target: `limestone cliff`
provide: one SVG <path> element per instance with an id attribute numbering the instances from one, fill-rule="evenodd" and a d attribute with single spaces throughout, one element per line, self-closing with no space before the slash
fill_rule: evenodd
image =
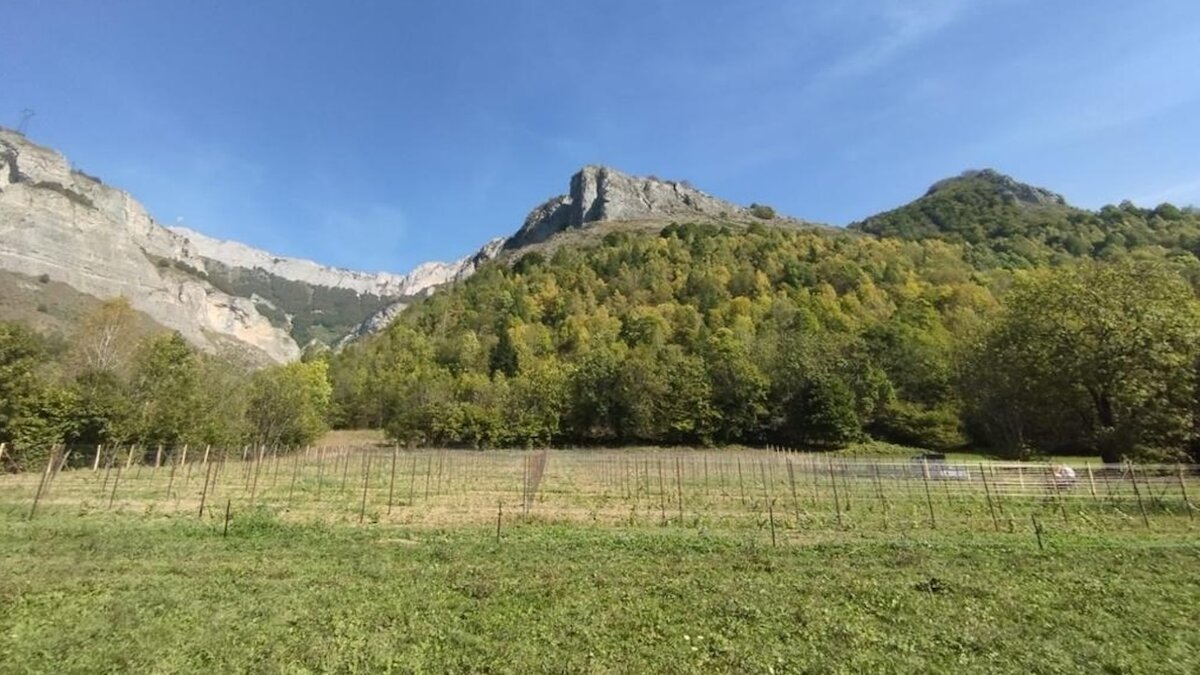
<path id="1" fill-rule="evenodd" d="M 235 341 L 277 363 L 298 358 L 301 345 L 314 338 L 335 344 L 370 316 L 445 283 L 468 276 L 498 245 L 454 263 L 424 263 L 408 274 L 366 273 L 329 267 L 311 261 L 277 256 L 236 242 L 221 241 L 187 229 L 163 227 L 129 194 L 73 169 L 64 155 L 34 143 L 18 133 L 0 128 L 0 270 L 62 282 L 79 291 L 98 298 L 128 297 L 134 308 L 207 350 Z"/>
<path id="2" fill-rule="evenodd" d="M 568 194 L 554 197 L 533 210 L 517 233 L 505 242 L 504 248 L 512 249 L 541 242 L 562 231 L 579 228 L 593 222 L 616 221 L 690 219 L 741 219 L 748 216 L 747 209 L 704 193 L 685 182 L 664 180 L 653 177 L 635 177 L 604 166 L 588 165 L 572 176 Z"/>

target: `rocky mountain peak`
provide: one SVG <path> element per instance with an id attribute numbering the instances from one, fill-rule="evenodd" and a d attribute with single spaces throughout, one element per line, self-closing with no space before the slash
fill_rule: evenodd
<path id="1" fill-rule="evenodd" d="M 695 188 L 685 181 L 664 180 L 654 176 L 636 177 L 602 165 L 587 165 L 570 178 L 569 192 L 551 199 L 538 206 L 528 215 L 519 231 L 505 242 L 505 249 L 512 249 L 540 242 L 563 230 L 583 227 L 590 223 L 605 221 L 662 220 L 685 218 L 721 218 L 740 217 L 746 214 L 746 208 L 716 198 Z"/>
<path id="2" fill-rule="evenodd" d="M 957 176 L 936 182 L 927 191 L 925 196 L 930 196 L 954 187 L 969 183 L 982 183 L 987 185 L 1007 201 L 1019 204 L 1043 206 L 1065 206 L 1067 202 L 1063 196 L 1046 189 L 1023 183 L 1009 176 L 989 168 L 977 170 L 968 170 Z"/>

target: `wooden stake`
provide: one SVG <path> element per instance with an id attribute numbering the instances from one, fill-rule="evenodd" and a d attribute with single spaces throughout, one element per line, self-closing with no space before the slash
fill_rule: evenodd
<path id="1" fill-rule="evenodd" d="M 323 471 L 324 463 L 325 447 L 322 445 L 318 452 L 317 462 L 318 464 L 318 482 L 315 500 L 319 502 L 321 498 L 322 487 L 323 483 Z"/>
<path id="2" fill-rule="evenodd" d="M 776 536 L 775 523 L 773 515 L 773 508 L 775 500 L 771 499 L 768 503 L 769 519 L 772 543 L 773 548 L 777 545 Z"/>
<path id="3" fill-rule="evenodd" d="M 412 458 L 412 469 L 410 479 L 410 486 L 408 504 L 410 506 L 414 505 L 415 501 L 415 480 L 417 468 L 417 457 L 415 452 Z"/>
<path id="4" fill-rule="evenodd" d="M 833 491 L 833 495 L 838 527 L 842 528 L 842 519 L 840 499 L 838 493 L 837 482 L 834 474 L 833 467 L 832 458 L 828 458 L 828 467 L 829 475 Z"/>
<path id="5" fill-rule="evenodd" d="M 392 512 L 397 461 L 398 451 L 398 445 L 394 445 L 393 447 L 388 496 L 387 512 L 388 516 Z"/>
<path id="6" fill-rule="evenodd" d="M 684 507 L 682 491 L 682 483 L 680 459 L 677 454 L 675 458 L 676 477 L 677 487 L 678 507 L 680 522 L 682 525 L 684 517 Z"/>
<path id="7" fill-rule="evenodd" d="M 999 525 L 996 513 L 993 504 L 985 470 L 982 462 L 980 465 L 980 473 L 984 484 L 986 496 L 990 514 L 993 521 L 994 529 L 999 532 Z"/>
<path id="8" fill-rule="evenodd" d="M 1039 551 L 1044 551 L 1042 536 L 1042 526 L 1034 514 L 1031 514 L 1031 519 L 1039 548 Z"/>
<path id="9" fill-rule="evenodd" d="M 1086 471 L 1088 478 L 1090 493 L 1093 500 L 1097 499 L 1097 496 L 1094 479 L 1092 468 L 1090 466 L 1090 462 L 1086 462 L 1085 465 Z"/>
<path id="10" fill-rule="evenodd" d="M 174 461 L 174 453 L 170 453 L 169 460 L 171 463 L 169 475 L 169 480 L 166 493 L 166 499 L 169 500 L 171 496 L 176 470 L 177 462 Z"/>
<path id="11" fill-rule="evenodd" d="M 369 453 L 365 455 L 365 467 L 363 481 L 362 497 L 360 507 L 359 525 L 363 522 L 365 514 L 365 507 L 367 499 L 368 488 L 370 473 L 371 456 Z"/>
<path id="12" fill-rule="evenodd" d="M 1141 514 L 1146 528 L 1150 530 L 1150 524 L 1136 479 L 1136 471 L 1132 463 L 1129 463 L 1130 477 Z"/>
<path id="13" fill-rule="evenodd" d="M 662 524 L 666 524 L 667 520 L 665 514 L 665 493 L 663 475 L 662 461 L 661 458 L 657 460 L 660 498 L 660 505 Z"/>
<path id="14" fill-rule="evenodd" d="M 927 500 L 928 512 L 929 512 L 931 528 L 936 529 L 936 520 L 935 520 L 933 504 L 929 484 L 929 472 L 927 459 L 922 458 L 922 473 Z"/>
<path id="15" fill-rule="evenodd" d="M 97 443 L 96 450 L 92 469 L 95 473 L 98 469 L 101 453 L 102 445 Z"/>
<path id="16" fill-rule="evenodd" d="M 1062 496 L 1058 479 L 1054 472 L 1053 467 L 1050 468 L 1050 478 L 1058 505 L 1065 525 L 1068 523 L 1068 516 L 1065 507 L 1065 501 Z"/>
<path id="17" fill-rule="evenodd" d="M 58 452 L 57 447 L 51 450 L 46 467 L 42 474 L 37 490 L 36 490 L 32 506 L 29 514 L 28 519 L 32 521 L 38 505 L 42 496 L 48 485 Z"/>
<path id="18" fill-rule="evenodd" d="M 231 517 L 231 500 L 227 498 L 227 506 L 225 512 L 223 532 L 223 536 L 227 537 L 228 533 L 229 524 Z"/>
<path id="19" fill-rule="evenodd" d="M 1177 474 L 1183 500 L 1190 520 L 1194 520 L 1194 510 L 1190 501 L 1187 490 L 1184 475 L 1183 464 L 1177 464 Z"/>
<path id="20" fill-rule="evenodd" d="M 204 485 L 202 491 L 199 510 L 198 514 L 198 518 L 203 518 L 205 504 L 209 488 L 210 480 L 213 469 L 213 464 L 207 464 L 206 469 Z"/>
<path id="21" fill-rule="evenodd" d="M 794 468 L 790 457 L 786 459 L 786 460 L 790 489 L 797 525 L 799 524 L 800 515 L 794 476 Z"/>
<path id="22" fill-rule="evenodd" d="M 737 459 L 738 476 L 739 480 L 739 486 L 742 504 L 745 505 L 746 501 L 742 467 L 741 459 L 739 456 Z"/>
<path id="23" fill-rule="evenodd" d="M 122 467 L 118 463 L 116 474 L 114 478 L 112 491 L 110 497 L 108 507 L 111 510 L 117 493 L 119 481 L 121 476 Z"/>
<path id="24" fill-rule="evenodd" d="M 250 508 L 254 507 L 256 495 L 257 484 L 265 448 L 260 446 L 259 451 L 255 454 L 251 480 L 251 491 L 249 504 Z"/>
<path id="25" fill-rule="evenodd" d="M 501 537 L 501 529 L 503 509 L 503 504 L 502 500 L 498 500 L 498 510 L 496 528 L 496 543 L 499 544 Z"/>
<path id="26" fill-rule="evenodd" d="M 881 509 L 884 519 L 885 529 L 890 529 L 890 519 L 889 506 L 884 494 L 881 480 L 879 472 L 878 462 L 872 462 L 873 474 L 877 495 L 881 505 Z"/>
<path id="27" fill-rule="evenodd" d="M 156 451 L 155 465 L 155 469 L 161 468 L 161 462 L 163 451 L 163 445 L 159 444 Z"/>
<path id="28" fill-rule="evenodd" d="M 297 479 L 300 462 L 300 458 L 298 453 L 293 455 L 293 472 L 289 488 L 286 509 L 290 511 L 292 504 L 295 484 Z"/>

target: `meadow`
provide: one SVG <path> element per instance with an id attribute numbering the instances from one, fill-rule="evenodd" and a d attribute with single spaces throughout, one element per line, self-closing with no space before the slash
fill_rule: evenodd
<path id="1" fill-rule="evenodd" d="M 244 448 L 229 450 L 83 449 L 47 457 L 48 472 L 0 475 L 0 671 L 16 672 L 1195 672 L 1200 665 L 1200 555 L 1192 496 L 1200 493 L 1193 467 L 1078 464 L 1074 481 L 1055 478 L 1052 465 L 797 453 L 777 449 L 473 451 L 365 447 L 315 447 L 289 452 Z"/>

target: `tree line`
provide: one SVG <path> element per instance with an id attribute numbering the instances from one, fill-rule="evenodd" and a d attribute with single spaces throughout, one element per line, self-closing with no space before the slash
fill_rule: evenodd
<path id="1" fill-rule="evenodd" d="M 200 353 L 175 332 L 142 335 L 136 328 L 136 315 L 125 299 L 115 299 L 102 304 L 82 321 L 75 333 L 66 339 L 43 336 L 18 323 L 0 322 L 0 441 L 8 446 L 7 458 L 18 468 L 39 461 L 53 444 L 176 446 L 182 445 L 228 447 L 253 444 L 288 446 L 310 443 L 325 430 L 331 394 L 326 361 L 319 359 L 257 370 L 247 377 L 248 368 L 234 359 Z"/>
<path id="2" fill-rule="evenodd" d="M 1200 216 L 1175 209 L 1142 210 L 1122 204 L 1123 230 L 1145 234 L 1116 240 L 1092 234 L 1098 243 L 1077 254 L 1052 230 L 1056 222 L 1092 227 L 1096 219 L 1113 218 L 1113 208 L 1089 218 L 1062 215 L 986 239 L 987 252 L 1028 249 L 1028 256 L 980 255 L 980 243 L 943 236 L 877 235 L 839 231 L 674 223 L 657 235 L 614 231 L 592 245 L 528 253 L 509 265 L 487 265 L 467 281 L 408 308 L 385 332 L 343 351 L 331 359 L 332 421 L 336 426 L 384 428 L 397 442 L 482 447 L 529 445 L 771 443 L 823 448 L 870 438 L 943 451 L 973 445 L 1013 458 L 1044 452 L 1171 458 L 1195 455 L 1198 405 L 1196 382 L 1200 321 L 1192 280 L 1200 278 L 1194 244 L 1200 241 Z"/>

